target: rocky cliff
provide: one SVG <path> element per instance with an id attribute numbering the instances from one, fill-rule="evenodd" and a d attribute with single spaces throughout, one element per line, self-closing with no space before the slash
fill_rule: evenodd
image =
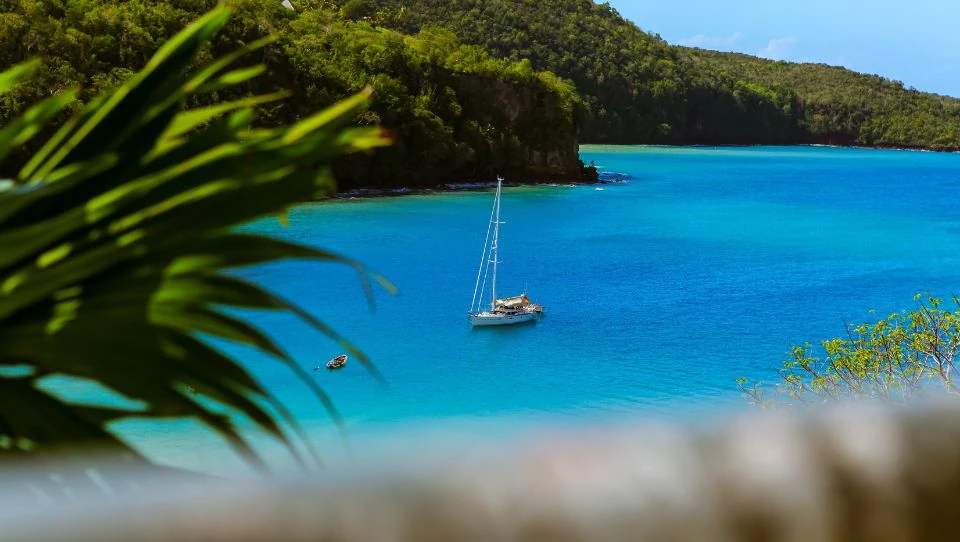
<path id="1" fill-rule="evenodd" d="M 454 114 L 445 115 L 442 121 L 450 127 L 448 143 L 424 148 L 400 138 L 394 147 L 379 150 L 371 157 L 348 157 L 338 164 L 336 173 L 341 191 L 359 188 L 428 187 L 451 183 L 494 181 L 499 175 L 509 181 L 524 182 L 595 182 L 597 177 L 594 168 L 586 168 L 580 159 L 577 137 L 583 113 L 582 106 L 553 91 L 545 85 L 515 83 L 501 78 L 445 70 L 435 74 L 435 93 L 446 93 L 458 107 Z"/>

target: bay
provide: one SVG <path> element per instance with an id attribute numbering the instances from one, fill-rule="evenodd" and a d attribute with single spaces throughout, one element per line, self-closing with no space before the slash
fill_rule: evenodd
<path id="1" fill-rule="evenodd" d="M 698 421 L 745 405 L 733 382 L 738 375 L 771 382 L 790 345 L 842 335 L 844 322 L 871 321 L 915 305 L 913 294 L 928 291 L 947 298 L 955 290 L 960 259 L 960 154 L 812 147 L 692 148 L 583 146 L 581 158 L 625 182 L 595 186 L 529 186 L 505 188 L 502 203 L 500 294 L 526 293 L 547 307 L 547 315 L 535 324 L 498 329 L 471 329 L 466 319 L 492 200 L 492 190 L 334 201 L 305 206 L 291 212 L 288 228 L 268 219 L 249 229 L 344 253 L 389 278 L 400 290 L 399 296 L 376 291 L 376 310 L 371 312 L 355 272 L 342 265 L 293 261 L 244 271 L 240 274 L 295 302 L 325 321 L 367 353 L 389 382 L 383 388 L 352 358 L 341 372 L 311 371 L 343 349 L 290 316 L 256 313 L 247 316 L 278 340 L 326 391 L 339 408 L 355 443 L 367 435 L 392 435 L 398 449 L 415 449 L 420 428 L 444 426 L 459 438 L 517 434 L 563 419 L 586 423 L 639 416 Z M 216 471 L 224 465 L 222 445 L 184 424 L 150 425 L 127 422 L 119 428 L 165 462 Z M 247 349 L 222 346 L 237 356 L 290 408 L 327 450 L 338 447 L 330 417 L 284 365 Z"/>

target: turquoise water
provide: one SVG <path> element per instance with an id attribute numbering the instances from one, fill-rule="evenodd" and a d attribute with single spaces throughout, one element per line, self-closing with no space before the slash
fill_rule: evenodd
<path id="1" fill-rule="evenodd" d="M 492 200 L 492 190 L 342 201 L 306 206 L 291 213 L 288 229 L 268 220 L 253 229 L 348 254 L 388 277 L 401 291 L 396 297 L 377 291 L 375 313 L 369 310 L 355 273 L 339 265 L 288 261 L 243 273 L 322 318 L 369 354 L 390 384 L 383 389 L 353 359 L 343 371 L 311 373 L 337 403 L 354 435 L 388 432 L 399 434 L 432 421 L 481 427 L 490 420 L 606 419 L 632 415 L 696 418 L 743 405 L 733 382 L 738 375 L 769 381 L 790 345 L 839 335 L 845 320 L 860 321 L 913 306 L 912 294 L 925 291 L 946 295 L 957 289 L 956 277 L 960 264 L 960 155 L 830 148 L 721 148 L 583 147 L 582 158 L 627 181 L 603 186 L 547 186 L 504 189 L 500 289 L 504 295 L 522 291 L 547 306 L 547 316 L 535 324 L 509 328 L 472 330 L 466 319 Z M 301 384 L 281 364 L 247 350 L 231 348 L 323 440 L 331 434 L 329 418 Z M 338 346 L 289 316 L 259 314 L 252 316 L 307 369 L 340 353 Z M 174 425 L 148 428 L 130 425 L 128 430 L 173 460 L 211 467 L 210 443 Z"/>

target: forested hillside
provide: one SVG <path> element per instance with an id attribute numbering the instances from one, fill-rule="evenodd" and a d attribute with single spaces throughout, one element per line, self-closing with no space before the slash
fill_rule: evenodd
<path id="1" fill-rule="evenodd" d="M 764 85 L 790 88 L 801 98 L 803 105 L 802 127 L 815 142 L 821 143 L 911 147 L 951 150 L 960 148 L 960 100 L 905 88 L 902 83 L 873 75 L 866 75 L 827 65 L 775 62 L 746 55 L 690 49 L 690 53 L 696 63 L 741 79 L 756 81 Z"/>
<path id="2" fill-rule="evenodd" d="M 741 81 L 691 63 L 685 50 L 675 47 L 627 22 L 612 8 L 585 0 L 349 0 L 348 5 L 367 3 L 378 20 L 411 33 L 438 23 L 453 31 L 463 42 L 482 46 L 496 56 L 515 60 L 529 59 L 535 68 L 549 70 L 573 81 L 593 112 L 584 130 L 583 140 L 591 142 L 634 143 L 710 143 L 789 142 L 800 138 L 796 97 L 789 89 Z"/>
<path id="3" fill-rule="evenodd" d="M 960 100 L 913 91 L 894 81 L 822 65 L 775 62 L 737 54 L 711 52 L 672 46 L 621 17 L 613 8 L 584 0 L 350 0 L 353 10 L 410 33 L 437 23 L 453 31 L 466 43 L 479 45 L 499 57 L 517 60 L 529 58 L 535 69 L 549 70 L 573 81 L 593 113 L 581 139 L 591 142 L 646 143 L 806 143 L 813 142 L 950 149 L 960 148 Z"/>
<path id="4" fill-rule="evenodd" d="M 241 88 L 240 93 L 264 93 L 289 89 L 293 96 L 277 105 L 261 108 L 259 122 L 266 126 L 286 123 L 318 110 L 369 85 L 375 89 L 374 104 L 359 124 L 380 124 L 397 132 L 397 145 L 369 156 L 351 157 L 337 165 L 341 189 L 362 186 L 417 186 L 467 180 L 492 180 L 499 174 L 515 180 L 577 180 L 584 172 L 578 156 L 576 117 L 584 109 L 572 86 L 549 73 L 534 72 L 529 61 L 496 60 L 479 47 L 461 45 L 453 33 L 435 27 L 411 36 L 345 18 L 337 6 L 322 2 L 299 2 L 297 12 L 284 8 L 278 0 L 230 0 L 237 13 L 226 30 L 218 34 L 205 59 L 276 32 L 280 38 L 258 55 L 269 71 Z M 133 0 L 122 2 L 102 0 L 0 0 L 0 69 L 38 55 L 44 59 L 44 67 L 30 83 L 0 97 L 0 125 L 37 100 L 63 90 L 79 87 L 79 104 L 103 89 L 112 87 L 142 67 L 164 41 L 217 2 L 213 0 Z M 4 162 L 1 174 L 9 174 L 19 165 L 17 156 Z M 233 94 L 214 94 L 212 100 L 238 97 Z"/>
<path id="5" fill-rule="evenodd" d="M 351 157 L 336 165 L 341 188 L 411 186 L 494 179 L 499 174 L 516 181 L 594 179 L 595 172 L 581 167 L 577 143 L 745 144 L 822 143 L 960 149 L 960 100 L 905 89 L 901 83 L 825 65 L 795 64 L 673 46 L 622 18 L 613 8 L 584 0 L 298 0 L 291 11 L 276 0 L 228 0 L 238 14 L 204 55 L 218 54 L 274 33 L 280 38 L 257 54 L 269 73 L 224 94 L 213 93 L 211 101 L 249 94 L 289 90 L 293 95 L 281 104 L 261 107 L 259 122 L 267 126 L 293 121 L 369 85 L 376 89 L 374 106 L 358 123 L 378 123 L 397 132 L 397 145 L 369 156 Z M 0 124 L 45 96 L 73 88 L 80 88 L 78 104 L 139 70 L 162 42 L 214 4 L 216 0 L 0 0 L 0 69 L 37 55 L 45 59 L 44 69 L 27 85 L 0 97 Z M 13 173 L 21 157 L 12 155 L 0 167 L 0 175 Z"/>

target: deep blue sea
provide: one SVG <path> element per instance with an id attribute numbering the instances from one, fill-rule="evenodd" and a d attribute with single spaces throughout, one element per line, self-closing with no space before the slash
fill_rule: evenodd
<path id="1" fill-rule="evenodd" d="M 843 322 L 862 322 L 914 307 L 913 294 L 927 291 L 945 296 L 960 289 L 960 155 L 814 147 L 696 148 L 585 146 L 581 155 L 607 175 L 620 174 L 626 181 L 602 186 L 543 186 L 503 189 L 499 289 L 505 295 L 523 291 L 547 307 L 547 316 L 533 325 L 473 330 L 466 321 L 493 197 L 492 190 L 346 200 L 304 206 L 292 212 L 287 229 L 272 219 L 252 226 L 253 230 L 340 252 L 387 276 L 400 290 L 399 296 L 376 291 L 376 311 L 370 310 L 354 271 L 341 265 L 294 261 L 243 271 L 242 275 L 301 305 L 358 345 L 386 376 L 388 387 L 382 387 L 353 359 L 342 372 L 310 372 L 340 409 L 356 442 L 371 434 L 394 434 L 398 446 L 415 440 L 418 428 L 442 425 L 475 435 L 495 435 L 496 420 L 513 420 L 512 428 L 560 419 L 601 420 L 634 416 L 699 419 L 745 405 L 733 382 L 737 376 L 770 381 L 791 345 L 831 338 L 843 333 Z M 334 441 L 331 421 L 318 402 L 284 365 L 247 349 L 229 348 L 293 410 L 328 451 Z M 164 461 L 216 471 L 224 462 L 213 440 L 176 424 L 148 427 L 127 422 L 122 428 Z M 307 370 L 342 352 L 339 346 L 289 315 L 249 314 Z"/>

